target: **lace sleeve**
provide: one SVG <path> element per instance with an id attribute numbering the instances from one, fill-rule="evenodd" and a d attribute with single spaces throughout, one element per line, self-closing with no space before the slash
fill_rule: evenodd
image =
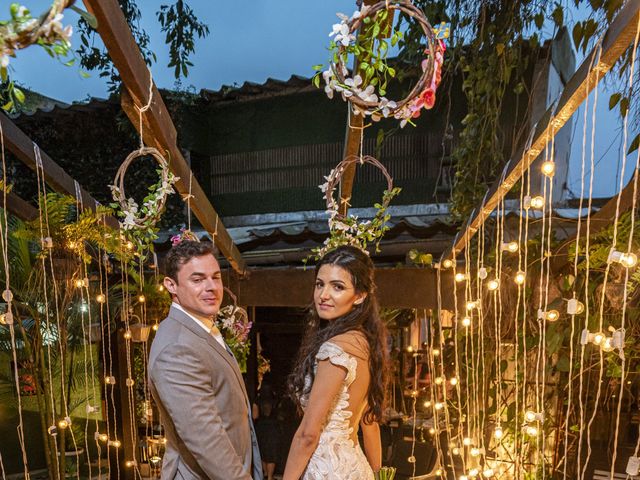
<path id="1" fill-rule="evenodd" d="M 321 346 L 315 358 L 319 361 L 328 359 L 332 364 L 343 367 L 348 371 L 345 380 L 348 387 L 354 381 L 356 376 L 357 362 L 356 358 L 346 352 L 339 346 L 329 341 L 325 341 Z"/>

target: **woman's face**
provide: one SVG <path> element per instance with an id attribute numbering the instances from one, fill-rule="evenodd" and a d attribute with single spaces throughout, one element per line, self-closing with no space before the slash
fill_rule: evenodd
<path id="1" fill-rule="evenodd" d="M 359 293 L 355 290 L 350 273 L 342 267 L 335 265 L 328 264 L 320 266 L 316 279 L 314 293 L 314 304 L 319 317 L 324 320 L 330 321 L 340 317 L 346 314 L 352 310 L 354 306 L 362 303 L 366 297 L 366 293 Z"/>

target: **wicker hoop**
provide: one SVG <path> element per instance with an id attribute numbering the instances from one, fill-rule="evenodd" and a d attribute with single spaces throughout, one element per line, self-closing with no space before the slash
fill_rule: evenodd
<path id="1" fill-rule="evenodd" d="M 393 181 L 385 166 L 372 156 L 361 156 L 351 155 L 340 162 L 331 173 L 327 179 L 326 200 L 327 209 L 330 210 L 338 206 L 333 196 L 334 192 L 340 181 L 344 173 L 349 166 L 357 163 L 362 165 L 367 164 L 374 166 L 380 170 L 384 176 L 387 182 L 387 191 L 391 192 L 393 189 Z M 386 209 L 389 205 L 391 199 L 384 198 L 381 205 Z M 334 217 L 339 220 L 347 217 L 339 213 Z"/>
<path id="2" fill-rule="evenodd" d="M 249 321 L 248 314 L 246 310 L 242 308 L 237 306 L 237 297 L 228 287 L 224 286 L 223 288 L 225 293 L 229 295 L 234 305 L 229 305 L 220 310 L 220 313 L 224 313 L 221 315 L 227 318 L 231 317 L 235 319 L 239 320 L 246 325 Z"/>
<path id="3" fill-rule="evenodd" d="M 168 164 L 166 160 L 157 149 L 150 147 L 144 147 L 130 153 L 119 168 L 114 179 L 114 183 L 119 189 L 113 193 L 114 198 L 119 204 L 123 212 L 127 213 L 129 210 L 128 200 L 125 193 L 124 186 L 125 175 L 128 168 L 135 159 L 146 156 L 150 156 L 157 162 L 161 169 L 161 180 L 162 184 L 170 182 L 170 174 L 168 168 Z M 166 194 L 160 197 L 155 212 L 142 217 L 134 216 L 134 223 L 139 227 L 144 227 L 146 222 L 159 219 L 167 198 Z"/>
<path id="4" fill-rule="evenodd" d="M 417 98 L 434 76 L 435 61 L 437 48 L 436 34 L 423 12 L 407 0 L 387 0 L 378 2 L 367 9 L 365 15 L 351 20 L 347 23 L 349 27 L 349 33 L 352 34 L 358 30 L 365 18 L 374 16 L 383 9 L 400 11 L 413 18 L 419 23 L 423 30 L 427 43 L 427 49 L 429 54 L 427 58 L 427 65 L 417 83 L 405 98 L 397 102 L 395 108 L 389 108 L 389 117 L 393 117 L 398 112 L 402 111 L 405 105 Z M 346 99 L 359 109 L 370 114 L 380 110 L 380 104 L 376 102 L 366 101 L 357 95 L 351 95 Z M 344 84 L 346 79 L 344 72 L 349 71 L 341 58 L 346 49 L 345 45 L 340 45 L 338 52 L 338 63 L 332 63 L 332 69 L 339 82 Z"/>

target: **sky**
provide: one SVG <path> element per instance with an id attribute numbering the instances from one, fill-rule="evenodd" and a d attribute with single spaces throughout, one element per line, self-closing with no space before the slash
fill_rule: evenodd
<path id="1" fill-rule="evenodd" d="M 328 62 L 327 47 L 332 24 L 337 22 L 336 12 L 351 14 L 355 9 L 355 0 L 235 0 L 231 2 L 213 2 L 209 0 L 188 0 L 201 21 L 209 25 L 210 33 L 207 38 L 197 40 L 196 53 L 191 59 L 194 64 L 187 79 L 182 80 L 182 88 L 194 85 L 196 92 L 203 88 L 216 90 L 225 85 L 240 85 L 245 81 L 261 83 L 270 78 L 285 80 L 293 74 L 308 77 L 313 75 L 312 65 Z M 593 197 L 611 196 L 618 190 L 621 155 L 622 128 L 619 118 L 608 110 L 609 91 L 603 85 L 600 89 L 596 110 L 596 129 L 588 126 L 587 137 L 583 137 L 584 113 L 582 107 L 574 117 L 572 148 L 568 184 L 569 190 L 578 195 L 580 191 L 582 164 L 582 144 L 586 141 L 590 150 L 591 138 L 594 134 L 595 179 Z M 90 78 L 82 78 L 77 67 L 66 67 L 52 59 L 40 48 L 31 47 L 19 52 L 17 58 L 11 61 L 12 75 L 21 85 L 65 102 L 82 101 L 92 97 L 105 98 L 108 94 L 105 82 L 93 71 Z M 173 88 L 175 84 L 173 70 L 166 67 L 168 60 L 168 51 L 154 13 L 162 2 L 138 1 L 142 11 L 142 25 L 150 35 L 157 61 L 151 68 L 156 84 L 162 88 Z M 34 13 L 44 11 L 51 0 L 33 0 L 28 3 Z M 75 24 L 79 16 L 69 10 L 62 24 Z M 628 167 L 623 180 L 628 180 L 636 160 L 635 155 L 627 161 Z M 582 12 L 574 12 L 574 18 L 580 18 Z M 79 36 L 74 36 L 71 41 L 79 42 Z M 590 161 L 587 157 L 587 173 Z M 590 103 L 593 108 L 593 94 Z"/>

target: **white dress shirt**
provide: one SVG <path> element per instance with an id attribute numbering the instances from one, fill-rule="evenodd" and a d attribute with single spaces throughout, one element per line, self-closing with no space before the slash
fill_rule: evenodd
<path id="1" fill-rule="evenodd" d="M 208 325 L 202 320 L 198 318 L 189 312 L 176 302 L 172 302 L 172 306 L 186 314 L 189 317 L 197 324 L 202 327 L 205 331 L 214 337 L 223 348 L 228 349 L 221 334 L 219 330 L 211 320 L 211 325 Z"/>

